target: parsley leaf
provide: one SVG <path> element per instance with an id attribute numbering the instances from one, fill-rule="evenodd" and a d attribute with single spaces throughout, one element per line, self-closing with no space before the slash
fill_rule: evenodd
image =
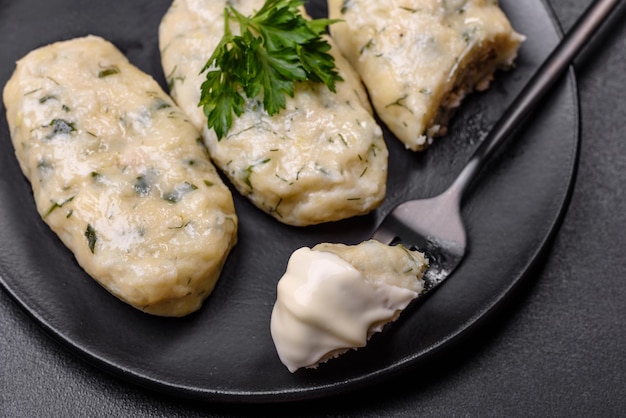
<path id="1" fill-rule="evenodd" d="M 335 92 L 335 84 L 342 80 L 335 66 L 334 58 L 329 54 L 330 46 L 322 37 L 330 24 L 337 21 L 329 19 L 307 19 L 300 12 L 300 7 L 304 4 L 302 0 L 266 0 L 262 8 L 251 16 L 244 16 L 231 5 L 224 10 L 225 27 L 223 37 L 201 72 L 206 72 L 206 78 L 201 87 L 200 104 L 206 116 L 209 129 L 213 128 L 219 140 L 225 137 L 232 125 L 234 116 L 241 116 L 246 108 L 246 99 L 260 99 L 266 112 L 272 116 L 286 107 L 286 96 L 294 97 L 295 82 L 308 81 L 326 84 L 330 91 Z M 233 34 L 230 25 L 231 20 L 239 25 L 239 34 Z"/>

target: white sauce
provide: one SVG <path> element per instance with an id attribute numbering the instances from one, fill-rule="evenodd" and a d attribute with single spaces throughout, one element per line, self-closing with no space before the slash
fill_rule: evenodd
<path id="1" fill-rule="evenodd" d="M 417 290 L 388 284 L 384 282 L 366 280 L 363 274 L 352 265 L 334 253 L 314 250 L 305 247 L 295 251 L 290 258 L 285 274 L 278 283 L 277 298 L 271 317 L 271 333 L 280 359 L 291 372 L 304 367 L 315 367 L 320 362 L 336 356 L 352 348 L 364 347 L 372 333 L 380 331 L 384 324 L 394 319 L 419 294 Z"/>

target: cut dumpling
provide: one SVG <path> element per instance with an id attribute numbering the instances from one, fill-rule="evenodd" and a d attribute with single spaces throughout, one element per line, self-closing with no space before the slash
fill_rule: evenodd
<path id="1" fill-rule="evenodd" d="M 488 87 L 495 70 L 511 68 L 524 37 L 515 32 L 496 1 L 478 0 L 389 0 L 381 1 L 359 0 L 328 0 L 329 17 L 343 20 L 330 28 L 334 40 L 363 79 L 377 113 L 381 119 L 407 148 L 416 151 L 426 148 L 434 137 L 446 134 L 448 121 L 454 109 L 459 106 L 464 96 L 474 90 L 484 90 Z"/>
<path id="2" fill-rule="evenodd" d="M 247 111 L 236 119 L 227 136 L 218 141 L 213 129 L 207 129 L 207 120 L 199 104 L 201 88 L 204 77 L 200 72 L 223 35 L 225 5 L 232 5 L 247 16 L 263 6 L 263 0 L 230 1 L 222 0 L 175 0 L 162 21 L 160 28 L 160 44 L 163 66 L 172 97 L 187 113 L 197 128 L 201 129 L 212 158 L 242 195 L 246 196 L 259 208 L 286 224 L 301 226 L 339 220 L 369 212 L 377 207 L 385 197 L 388 152 L 380 129 L 372 115 L 367 96 L 359 78 L 335 47 L 332 52 L 344 81 L 337 84 L 337 94 L 331 93 L 325 85 L 306 82 L 297 84 L 294 98 L 287 98 L 287 108 L 270 118 L 256 99 L 249 101 Z"/>
<path id="3" fill-rule="evenodd" d="M 99 37 L 91 36 L 48 45 L 33 51 L 21 59 L 3 94 L 12 140 L 21 169 L 31 183 L 37 210 L 43 219 L 73 253 L 85 271 L 118 298 L 147 313 L 166 316 L 182 316 L 198 309 L 215 286 L 226 258 L 236 241 L 237 222 L 231 193 L 221 180 L 199 139 L 200 134 L 152 78 L 135 67 L 110 43 Z"/>
<path id="4" fill-rule="evenodd" d="M 306 247 L 296 250 L 290 258 L 286 272 L 278 283 L 277 298 L 271 317 L 271 333 L 280 359 L 291 372 L 301 368 L 312 368 L 349 350 L 365 346 L 371 335 L 382 330 L 384 325 L 396 319 L 409 303 L 421 293 L 424 287 L 423 276 L 428 264 L 422 253 L 409 250 L 401 246 L 389 246 L 373 240 L 353 246 L 338 244 L 319 244 L 311 249 Z"/>

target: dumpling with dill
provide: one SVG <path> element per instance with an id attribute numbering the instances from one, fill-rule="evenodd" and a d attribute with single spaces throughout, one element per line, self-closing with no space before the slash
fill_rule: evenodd
<path id="1" fill-rule="evenodd" d="M 215 287 L 227 258 L 237 239 L 238 222 L 231 193 L 206 155 L 206 149 L 198 139 L 200 134 L 152 77 L 137 68 L 111 43 L 99 37 L 87 36 L 42 46 L 20 59 L 2 94 L 17 160 L 26 178 L 30 181 L 37 210 L 43 219 L 73 253 L 82 268 L 113 295 L 141 311 L 155 315 L 179 317 L 198 310 Z"/>
<path id="2" fill-rule="evenodd" d="M 446 134 L 449 120 L 467 94 L 487 89 L 496 70 L 512 68 L 518 48 L 524 37 L 515 31 L 497 1 L 477 0 L 328 0 L 329 17 L 342 20 L 330 28 L 331 34 L 339 47 L 362 77 L 378 116 L 408 149 L 419 151 L 426 149 L 435 138 Z"/>
<path id="3" fill-rule="evenodd" d="M 212 159 L 240 192 L 259 208 L 285 224 L 304 226 L 339 220 L 367 213 L 376 208 L 385 197 L 388 153 L 380 128 L 373 117 L 366 94 L 359 77 L 322 32 L 330 22 L 324 19 L 312 20 L 307 17 L 299 0 L 175 0 L 160 24 L 160 46 L 163 66 L 172 97 L 197 127 L 201 129 Z"/>

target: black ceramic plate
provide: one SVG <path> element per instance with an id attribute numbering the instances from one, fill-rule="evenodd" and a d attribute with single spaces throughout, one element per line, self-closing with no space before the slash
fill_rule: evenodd
<path id="1" fill-rule="evenodd" d="M 488 166 L 464 206 L 470 250 L 461 268 L 431 296 L 411 307 L 398 322 L 373 338 L 366 349 L 348 353 L 314 371 L 301 371 L 291 375 L 278 360 L 269 332 L 270 313 L 275 299 L 275 286 L 293 249 L 322 242 L 356 243 L 368 238 L 380 220 L 396 204 L 407 199 L 433 195 L 443 190 L 452 180 L 484 134 L 556 43 L 560 32 L 543 0 L 501 1 L 516 28 L 528 36 L 514 72 L 499 74 L 490 91 L 470 97 L 453 121 L 449 135 L 421 154 L 410 153 L 387 133 L 390 156 L 388 199 L 374 214 L 337 223 L 302 229 L 281 225 L 236 195 L 236 205 L 241 221 L 239 243 L 227 262 L 218 286 L 201 311 L 183 319 L 165 319 L 142 314 L 109 295 L 77 266 L 72 255 L 37 216 L 30 189 L 16 162 L 5 118 L 0 118 L 0 284 L 50 334 L 82 358 L 127 380 L 172 394 L 204 400 L 248 401 L 278 401 L 319 397 L 360 386 L 418 364 L 433 352 L 439 352 L 477 323 L 522 280 L 557 228 L 566 205 L 574 176 L 578 150 L 578 108 L 575 80 L 570 73 L 515 139 Z M 0 85 L 4 85 L 13 70 L 15 61 L 32 49 L 51 42 L 89 34 L 100 35 L 114 42 L 135 64 L 164 84 L 157 45 L 157 28 L 170 0 L 0 0 Z M 307 7 L 316 18 L 325 14 L 325 1 L 312 0 Z"/>

